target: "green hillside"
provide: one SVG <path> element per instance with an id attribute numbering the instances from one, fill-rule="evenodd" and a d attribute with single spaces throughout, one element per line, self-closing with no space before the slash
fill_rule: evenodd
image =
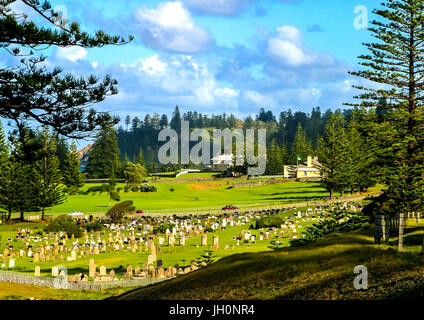
<path id="1" fill-rule="evenodd" d="M 424 258 L 418 255 L 422 241 L 422 229 L 410 226 L 407 230 L 406 241 L 409 251 L 399 254 L 394 249 L 396 238 L 393 238 L 392 246 L 377 246 L 373 244 L 372 228 L 346 234 L 335 234 L 324 240 L 302 247 L 293 247 L 271 252 L 242 254 L 227 257 L 215 263 L 197 271 L 166 282 L 128 292 L 118 297 L 118 299 L 238 299 L 389 299 L 419 297 L 424 297 Z M 356 275 L 353 271 L 356 265 L 364 265 L 369 269 L 368 290 L 359 291 L 354 289 L 353 282 Z"/>

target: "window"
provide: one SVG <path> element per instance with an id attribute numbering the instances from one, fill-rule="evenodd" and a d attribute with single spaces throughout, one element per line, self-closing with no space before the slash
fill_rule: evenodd
<path id="1" fill-rule="evenodd" d="M 304 176 L 307 176 L 307 171 L 304 171 Z"/>

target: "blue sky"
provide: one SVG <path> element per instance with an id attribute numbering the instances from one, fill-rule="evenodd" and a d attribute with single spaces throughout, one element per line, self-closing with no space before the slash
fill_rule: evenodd
<path id="1" fill-rule="evenodd" d="M 110 74 L 118 80 L 120 93 L 107 99 L 98 106 L 98 110 L 115 112 L 123 119 L 127 114 L 144 118 L 145 113 L 171 113 L 177 104 L 183 111 L 196 110 L 202 113 L 233 113 L 241 117 L 256 113 L 262 107 L 271 110 L 277 115 L 282 111 L 289 109 L 310 112 L 313 107 L 319 106 L 323 109 L 343 108 L 342 102 L 351 101 L 355 93 L 350 85 L 362 82 L 346 73 L 357 68 L 357 56 L 365 51 L 361 43 L 371 41 L 370 32 L 356 28 L 354 22 L 363 11 L 355 13 L 355 8 L 367 8 L 369 20 L 373 19 L 372 10 L 380 5 L 380 0 L 191 0 L 168 1 L 150 0 L 140 1 L 90 0 L 52 0 L 53 7 L 59 6 L 69 20 L 80 22 L 83 28 L 90 31 L 102 29 L 110 33 L 125 36 L 131 34 L 135 36 L 134 42 L 124 46 L 111 46 L 93 49 L 71 48 L 52 48 L 42 53 L 49 57 L 49 64 L 61 66 L 65 71 L 81 75 L 94 74 L 101 75 Z M 7 63 L 12 59 L 1 53 L 3 63 Z"/>

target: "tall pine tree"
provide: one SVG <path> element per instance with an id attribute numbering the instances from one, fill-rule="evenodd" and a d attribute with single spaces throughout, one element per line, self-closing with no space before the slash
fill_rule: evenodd
<path id="1" fill-rule="evenodd" d="M 379 156 L 383 164 L 380 169 L 384 171 L 384 181 L 387 185 L 386 198 L 392 204 L 393 212 L 406 213 L 421 210 L 424 203 L 424 181 L 422 177 L 424 170 L 424 115 L 423 110 L 424 88 L 424 48 L 423 44 L 424 34 L 424 0 L 388 0 L 382 4 L 383 8 L 373 11 L 380 19 L 372 22 L 373 27 L 369 29 L 378 42 L 365 44 L 370 54 L 360 56 L 361 64 L 365 69 L 352 74 L 383 85 L 377 89 L 366 87 L 357 87 L 365 92 L 357 97 L 362 100 L 361 105 L 367 107 L 383 107 L 391 110 L 385 117 L 385 121 L 375 125 L 375 137 L 380 143 Z M 399 229 L 399 250 L 403 249 L 403 228 Z M 384 107 L 380 102 L 383 98 L 387 102 Z"/>
<path id="2" fill-rule="evenodd" d="M 36 179 L 35 181 L 37 188 L 37 203 L 42 212 L 42 220 L 45 220 L 45 209 L 60 204 L 65 201 L 61 179 L 62 179 L 59 168 L 59 160 L 57 156 L 56 141 L 55 137 L 52 136 L 48 128 L 46 126 L 41 133 L 41 146 L 39 160 L 35 163 L 36 171 L 35 175 Z"/>
<path id="3" fill-rule="evenodd" d="M 120 151 L 118 146 L 117 133 L 113 126 L 113 123 L 109 122 L 102 125 L 102 127 L 96 137 L 96 141 L 93 145 L 89 153 L 86 171 L 89 177 L 94 178 L 115 178 L 118 169 L 120 165 Z"/>
<path id="4" fill-rule="evenodd" d="M 85 182 L 84 174 L 80 171 L 80 161 L 75 142 L 73 141 L 71 145 L 71 150 L 68 152 L 66 160 L 66 167 L 64 171 L 63 178 L 63 182 L 68 188 L 68 192 L 73 193 L 77 189 L 83 186 Z"/>

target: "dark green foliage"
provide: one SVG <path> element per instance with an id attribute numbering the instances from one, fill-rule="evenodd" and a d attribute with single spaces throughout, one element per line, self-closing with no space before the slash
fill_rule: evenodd
<path id="1" fill-rule="evenodd" d="M 124 176 L 126 184 L 127 185 L 129 189 L 138 191 L 139 188 L 145 177 L 147 173 L 145 168 L 139 163 L 134 163 L 128 162 L 125 164 L 124 171 Z"/>
<path id="2" fill-rule="evenodd" d="M 82 226 L 82 228 L 86 229 L 88 233 L 89 232 L 92 231 L 96 232 L 97 231 L 101 231 L 103 227 L 103 223 L 100 221 L 96 221 L 88 223 L 87 223 Z"/>
<path id="3" fill-rule="evenodd" d="M 52 220 L 54 221 L 50 222 L 46 228 L 48 232 L 66 232 L 69 237 L 71 237 L 73 233 L 76 238 L 80 238 L 82 236 L 82 232 L 80 228 L 72 217 L 67 215 L 62 215 Z"/>
<path id="4" fill-rule="evenodd" d="M 140 192 L 157 192 L 157 188 L 156 186 L 152 186 L 147 184 L 143 184 L 140 188 Z"/>
<path id="5" fill-rule="evenodd" d="M 291 243 L 292 246 L 302 245 L 307 243 L 316 241 L 324 238 L 331 233 L 344 232 L 348 232 L 369 226 L 370 220 L 370 216 L 362 212 L 350 211 L 344 208 L 336 208 L 328 211 L 322 221 L 317 222 L 303 231 L 304 238 L 292 240 Z"/>
<path id="6" fill-rule="evenodd" d="M 265 228 L 269 228 L 273 227 L 280 228 L 283 223 L 284 225 L 284 221 L 281 217 L 275 216 L 268 216 L 260 218 L 256 221 L 256 225 L 255 228 L 258 229 Z"/>
<path id="7" fill-rule="evenodd" d="M 208 264 L 209 264 L 215 261 L 216 255 L 215 255 L 213 250 L 205 250 L 205 252 L 199 257 L 201 258 L 195 259 L 199 262 L 198 263 L 204 262 Z"/>
<path id="8" fill-rule="evenodd" d="M 281 149 L 284 164 L 296 164 L 296 157 L 291 154 L 299 124 L 302 129 L 298 136 L 296 151 L 304 154 L 302 160 L 306 160 L 306 156 L 312 154 L 312 146 L 316 148 L 318 136 L 322 134 L 325 126 L 333 113 L 330 109 L 322 114 L 320 108 L 313 108 L 311 115 L 300 111 L 294 113 L 290 110 L 281 112 L 277 123 L 274 116 L 270 112 L 260 111 L 255 120 L 249 116 L 243 120 L 237 118 L 233 115 L 215 114 L 209 116 L 196 112 L 189 111 L 182 114 L 180 109 L 174 111 L 172 127 L 178 129 L 182 120 L 188 121 L 190 128 L 206 128 L 235 129 L 240 127 L 244 129 L 255 128 L 264 128 L 267 132 L 267 145 L 271 145 L 272 141 Z M 130 159 L 137 159 L 141 147 L 142 148 L 149 173 L 166 172 L 178 169 L 177 167 L 161 166 L 155 157 L 162 143 L 157 140 L 160 129 L 166 127 L 168 116 L 164 113 L 160 118 L 158 127 L 153 120 L 158 116 L 147 117 L 148 123 L 137 118 L 132 119 L 132 128 L 128 130 L 118 129 L 118 139 L 122 162 L 127 154 Z M 346 121 L 350 121 L 351 115 L 351 110 L 337 111 L 345 117 Z M 196 168 L 192 163 L 182 167 Z M 191 147 L 197 142 L 190 142 Z"/>
<path id="9" fill-rule="evenodd" d="M 115 204 L 106 214 L 106 216 L 110 218 L 113 222 L 121 222 L 125 215 L 136 212 L 135 211 L 135 207 L 133 205 L 133 201 L 129 200 Z"/>
<path id="10" fill-rule="evenodd" d="M 100 194 L 104 193 L 104 192 L 109 194 L 109 207 L 111 201 L 120 201 L 120 199 L 119 190 L 122 188 L 117 188 L 113 182 L 110 182 L 106 184 L 102 184 L 98 186 L 93 186 L 89 188 L 84 192 L 82 193 L 86 195 L 92 193 L 90 194 L 96 195 L 97 193 Z"/>
<path id="11" fill-rule="evenodd" d="M 273 141 L 270 146 L 267 147 L 266 167 L 266 171 L 265 173 L 269 175 L 277 175 L 282 173 L 284 164 L 283 163 L 283 155 L 281 149 Z"/>
<path id="12" fill-rule="evenodd" d="M 60 17 L 60 13 L 53 10 L 47 1 L 25 0 L 21 2 L 36 16 L 31 21 L 32 15 L 26 15 L 15 13 L 11 6 L 16 0 L 5 0 L 0 5 L 0 47 L 15 56 L 33 56 L 29 58 L 22 58 L 20 65 L 0 67 L 0 116 L 15 121 L 17 125 L 21 125 L 28 120 L 34 120 L 41 124 L 53 127 L 57 132 L 66 136 L 80 138 L 85 136 L 103 122 L 111 117 L 105 113 L 98 113 L 93 109 L 88 107 L 94 103 L 102 101 L 106 96 L 117 93 L 116 82 L 108 75 L 101 83 L 94 75 L 86 78 L 77 78 L 71 75 L 62 76 L 62 69 L 56 68 L 50 72 L 44 65 L 45 57 L 34 57 L 34 51 L 44 50 L 52 46 L 78 46 L 87 48 L 100 47 L 106 45 L 127 43 L 124 39 L 118 36 L 111 36 L 102 31 L 96 31 L 93 36 L 81 30 L 79 25 L 75 22 L 69 23 Z M 44 23 L 37 24 L 39 17 Z M 113 121 L 117 123 L 118 119 L 114 117 Z"/>
<path id="13" fill-rule="evenodd" d="M 67 154 L 65 162 L 65 168 L 63 171 L 63 181 L 65 185 L 69 188 L 77 189 L 85 185 L 85 181 L 84 174 L 80 170 L 80 163 L 76 146 L 77 145 L 73 142 L 71 146 L 71 150 Z"/>
<path id="14" fill-rule="evenodd" d="M 303 162 L 307 159 L 307 156 L 312 155 L 312 145 L 311 141 L 307 138 L 306 132 L 303 129 L 301 123 L 299 123 L 297 129 L 295 137 L 293 143 L 291 154 L 291 161 L 292 163 Z M 299 156 L 302 160 L 296 160 Z"/>
<path id="15" fill-rule="evenodd" d="M 59 168 L 59 160 L 57 156 L 56 139 L 51 134 L 48 128 L 44 128 L 39 137 L 42 146 L 39 152 L 39 160 L 35 162 L 36 176 L 36 180 L 35 181 L 37 189 L 36 196 L 38 205 L 42 211 L 42 220 L 44 220 L 45 214 L 45 209 L 63 203 L 65 200 L 61 179 L 62 179 Z"/>
<path id="16" fill-rule="evenodd" d="M 167 229 L 171 230 L 177 225 L 170 223 L 163 223 L 155 226 L 153 232 L 155 234 L 165 234 Z"/>
<path id="17" fill-rule="evenodd" d="M 108 122 L 103 125 L 96 137 L 96 141 L 90 150 L 86 170 L 88 176 L 94 179 L 116 177 L 116 173 L 120 165 L 119 156 L 120 155 L 116 133 L 112 122 Z"/>
<path id="18" fill-rule="evenodd" d="M 364 70 L 351 73 L 379 84 L 378 89 L 366 87 L 356 87 L 363 91 L 357 98 L 361 99 L 361 107 L 378 108 L 378 114 L 371 131 L 376 142 L 376 152 L 378 166 L 375 170 L 380 172 L 381 180 L 388 186 L 385 199 L 390 203 L 389 207 L 395 206 L 398 213 L 407 213 L 421 210 L 424 202 L 424 182 L 422 178 L 424 171 L 424 120 L 422 109 L 423 105 L 424 93 L 422 89 L 424 85 L 423 73 L 424 57 L 424 48 L 421 43 L 424 36 L 424 0 L 387 0 L 381 9 L 373 11 L 380 20 L 372 22 L 372 27 L 368 29 L 378 41 L 365 44 L 370 53 L 359 57 Z"/>

